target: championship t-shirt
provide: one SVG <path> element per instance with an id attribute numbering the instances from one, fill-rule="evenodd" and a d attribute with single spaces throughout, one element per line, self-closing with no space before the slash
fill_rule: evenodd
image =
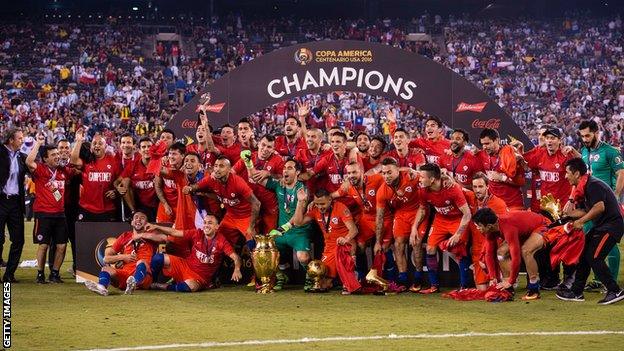
<path id="1" fill-rule="evenodd" d="M 110 155 L 106 155 L 102 158 L 83 165 L 82 176 L 82 190 L 79 203 L 80 207 L 92 213 L 103 213 L 110 212 L 115 210 L 115 200 L 106 197 L 105 193 L 110 190 L 115 190 L 114 185 L 115 180 L 121 175 L 121 166 L 114 156 Z"/>
<path id="2" fill-rule="evenodd" d="M 36 191 L 36 200 L 33 206 L 33 211 L 37 213 L 60 215 L 64 215 L 65 186 L 68 178 L 73 174 L 73 170 L 67 167 L 60 167 L 52 169 L 43 163 L 37 162 L 37 166 L 32 176 Z"/>

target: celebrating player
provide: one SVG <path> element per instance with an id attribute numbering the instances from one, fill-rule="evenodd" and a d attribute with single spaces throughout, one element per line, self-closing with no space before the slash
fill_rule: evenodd
<path id="1" fill-rule="evenodd" d="M 313 221 L 317 222 L 323 234 L 324 242 L 324 248 L 321 261 L 327 266 L 328 271 L 327 275 L 328 279 L 324 282 L 324 288 L 330 288 L 332 279 L 337 277 L 337 270 L 336 266 L 337 256 L 337 245 L 343 245 L 350 244 L 354 248 L 354 240 L 358 232 L 357 228 L 349 210 L 345 205 L 338 201 L 333 200 L 327 190 L 323 189 L 319 189 L 314 196 L 313 205 L 308 208 L 307 213 L 305 209 L 308 197 L 304 189 L 297 190 L 297 205 L 295 213 L 292 219 L 293 224 L 297 226 L 301 226 Z"/>
<path id="2" fill-rule="evenodd" d="M 466 150 L 466 146 L 469 141 L 469 135 L 465 130 L 459 129 L 454 129 L 451 135 L 450 150 L 452 154 L 444 153 L 439 159 L 439 163 L 440 167 L 446 169 L 447 171 L 462 187 L 471 189 L 472 185 L 472 179 L 475 173 L 483 171 L 483 166 L 481 163 L 470 151 Z"/>
<path id="3" fill-rule="evenodd" d="M 383 245 L 384 231 L 386 220 L 386 211 L 393 213 L 393 222 L 392 230 L 394 238 L 394 246 L 393 250 L 397 268 L 399 273 L 396 279 L 396 284 L 404 286 L 408 284 L 407 267 L 406 248 L 419 205 L 419 197 L 418 193 L 419 183 L 419 176 L 413 177 L 406 171 L 400 171 L 397 160 L 389 157 L 384 159 L 381 163 L 381 174 L 385 182 L 380 186 L 377 192 L 376 232 L 376 242 L 375 246 L 377 250 Z M 391 265 L 391 257 L 388 257 Z"/>
<path id="4" fill-rule="evenodd" d="M 25 163 L 31 173 L 37 192 L 37 198 L 33 206 L 35 218 L 35 226 L 33 232 L 33 242 L 39 245 L 37 251 L 37 258 L 38 270 L 36 282 L 40 284 L 46 283 L 44 272 L 47 251 L 51 241 L 56 245 L 55 256 L 53 260 L 53 266 L 50 266 L 50 271 L 49 281 L 53 283 L 63 283 L 60 277 L 59 270 L 64 258 L 67 241 L 67 228 L 64 211 L 64 199 L 66 179 L 73 173 L 67 166 L 60 166 L 60 159 L 58 149 L 53 146 L 42 147 L 45 140 L 43 135 L 38 134 L 34 145 L 26 159 Z M 35 159 L 40 149 L 42 162 L 36 162 Z"/>
<path id="5" fill-rule="evenodd" d="M 481 162 L 490 182 L 489 186 L 491 193 L 503 199 L 509 208 L 515 210 L 519 210 L 524 209 L 524 205 L 521 188 L 525 183 L 524 172 L 517 162 L 514 147 L 507 145 L 501 146 L 499 134 L 495 129 L 484 129 L 480 135 L 480 142 L 483 149 L 479 151 L 476 155 Z"/>
<path id="6" fill-rule="evenodd" d="M 194 292 L 213 287 L 212 282 L 221 265 L 224 256 L 227 256 L 234 261 L 234 270 L 230 280 L 237 282 L 242 278 L 241 269 L 241 260 L 227 240 L 218 233 L 219 223 L 217 218 L 213 215 L 208 214 L 203 219 L 203 229 L 178 230 L 173 228 L 150 224 L 146 226 L 146 231 L 152 231 L 175 237 L 183 238 L 192 243 L 190 255 L 185 258 L 161 253 L 154 255 L 151 268 L 156 276 L 161 272 L 166 276 L 173 279 L 173 283 L 169 284 L 154 283 L 151 287 L 155 289 L 180 292 Z M 162 242 L 168 239 L 155 236 L 154 239 Z"/>
<path id="7" fill-rule="evenodd" d="M 251 189 L 242 178 L 232 173 L 230 161 L 224 156 L 220 155 L 216 160 L 214 165 L 212 174 L 205 177 L 197 183 L 184 187 L 184 193 L 190 194 L 200 191 L 209 191 L 215 193 L 219 200 L 226 207 L 226 213 L 219 227 L 219 233 L 223 235 L 233 247 L 239 241 L 239 235 L 243 235 L 246 239 L 248 243 L 248 247 L 251 249 L 253 238 L 256 233 L 255 226 L 260 210 L 260 203 Z"/>
<path id="8" fill-rule="evenodd" d="M 103 267 L 99 275 L 99 279 L 98 283 L 88 280 L 85 282 L 85 286 L 90 290 L 104 296 L 109 295 L 108 286 L 111 284 L 121 290 L 125 290 L 125 294 L 132 294 L 136 288 L 146 289 L 149 288 L 152 278 L 150 267 L 152 257 L 156 251 L 156 244 L 152 241 L 144 238 L 144 232 L 147 231 L 147 215 L 141 211 L 137 211 L 133 215 L 131 223 L 132 231 L 128 231 L 121 234 L 115 241 L 111 247 L 107 247 L 105 252 L 104 261 L 107 265 Z"/>
<path id="9" fill-rule="evenodd" d="M 418 230 L 419 226 L 425 218 L 426 206 L 432 205 L 436 212 L 428 238 L 426 248 L 426 259 L 429 276 L 430 288 L 419 292 L 425 294 L 434 293 L 439 291 L 437 251 L 438 248 L 446 250 L 454 254 L 460 268 L 460 289 L 467 288 L 469 273 L 470 260 L 467 254 L 466 247 L 468 236 L 468 227 L 471 217 L 470 209 L 460 185 L 455 184 L 449 188 L 442 187 L 441 171 L 438 165 L 429 163 L 422 166 L 420 170 L 420 188 L 419 195 L 421 204 L 412 227 L 410 237 L 410 243 L 416 251 L 421 249 L 423 239 Z"/>

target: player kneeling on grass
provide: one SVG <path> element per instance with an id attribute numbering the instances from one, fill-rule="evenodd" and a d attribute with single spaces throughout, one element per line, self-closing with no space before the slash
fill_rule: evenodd
<path id="1" fill-rule="evenodd" d="M 152 280 L 150 269 L 150 262 L 157 248 L 155 243 L 149 239 L 149 233 L 145 233 L 147 221 L 147 214 L 137 210 L 133 215 L 131 223 L 132 231 L 128 231 L 121 234 L 116 240 L 111 247 L 107 248 L 105 252 L 104 262 L 109 265 L 103 267 L 99 275 L 99 283 L 87 280 L 84 285 L 90 290 L 104 296 L 109 295 L 108 287 L 110 284 L 122 290 L 125 290 L 125 294 L 132 294 L 135 288 L 148 289 Z"/>
<path id="2" fill-rule="evenodd" d="M 152 289 L 182 292 L 195 292 L 212 287 L 211 283 L 220 266 L 225 255 L 231 258 L 235 265 L 231 279 L 237 282 L 242 278 L 241 269 L 241 260 L 224 236 L 216 233 L 219 226 L 218 220 L 214 215 L 208 214 L 204 216 L 203 229 L 177 230 L 177 229 L 150 224 L 146 225 L 146 230 L 157 232 L 162 234 L 155 234 L 156 241 L 166 242 L 166 235 L 184 238 L 191 243 L 191 254 L 185 258 L 159 253 L 153 256 L 151 268 L 157 277 L 162 270 L 164 275 L 173 279 L 173 284 L 163 284 L 155 283 L 151 285 Z"/>
<path id="3" fill-rule="evenodd" d="M 473 217 L 473 221 L 477 227 L 485 236 L 484 248 L 486 265 L 491 284 L 497 284 L 497 288 L 512 290 L 518 276 L 522 257 L 525 263 L 529 280 L 527 287 L 527 292 L 522 300 L 532 300 L 540 298 L 539 285 L 538 266 L 533 254 L 544 246 L 543 234 L 550 222 L 545 216 L 529 211 L 512 211 L 505 215 L 498 217 L 492 209 L 486 207 L 477 211 Z M 499 265 L 496 257 L 502 257 L 500 261 L 504 275 L 508 275 L 508 279 L 498 282 Z M 499 249 L 498 239 L 505 240 Z M 509 263 L 509 255 L 511 259 L 511 267 Z"/>
<path id="4" fill-rule="evenodd" d="M 297 226 L 305 225 L 315 220 L 321 229 L 324 239 L 324 249 L 321 260 L 327 267 L 327 278 L 322 284 L 323 289 L 331 288 L 333 279 L 338 277 L 337 262 L 338 245 L 351 245 L 351 255 L 355 261 L 355 241 L 358 231 L 350 211 L 342 202 L 332 199 L 329 192 L 325 189 L 321 189 L 317 190 L 314 196 L 313 204 L 306 208 L 308 196 L 304 189 L 300 188 L 297 192 L 297 205 L 295 213 L 292 219 L 293 224 Z M 348 277 L 342 277 L 343 281 Z"/>

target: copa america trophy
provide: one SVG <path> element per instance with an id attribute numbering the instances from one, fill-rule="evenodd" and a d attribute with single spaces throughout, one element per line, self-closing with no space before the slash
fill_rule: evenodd
<path id="1" fill-rule="evenodd" d="M 563 210 L 561 207 L 561 203 L 553 195 L 549 193 L 548 195 L 544 196 L 540 199 L 540 211 L 552 220 L 552 224 L 549 225 L 549 227 L 554 227 L 562 225 L 570 221 L 570 218 L 563 215 Z"/>
<path id="2" fill-rule="evenodd" d="M 252 261 L 256 279 L 260 281 L 260 284 L 256 284 L 256 292 L 265 294 L 273 292 L 274 283 L 272 279 L 277 271 L 279 262 L 279 252 L 272 237 L 265 235 L 259 235 L 255 237 L 256 242 L 256 246 L 252 253 Z"/>
<path id="3" fill-rule="evenodd" d="M 322 285 L 322 280 L 326 277 L 327 273 L 327 268 L 323 262 L 319 260 L 312 260 L 308 266 L 307 273 L 309 277 L 313 282 L 311 289 L 310 287 L 310 292 L 321 292 L 328 291 Z"/>

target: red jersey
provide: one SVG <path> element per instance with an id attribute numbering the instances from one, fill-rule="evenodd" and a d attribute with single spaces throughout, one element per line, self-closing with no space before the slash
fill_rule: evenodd
<path id="1" fill-rule="evenodd" d="M 524 184 L 525 180 L 524 175 L 524 171 L 517 162 L 514 149 L 509 144 L 501 147 L 496 155 L 490 155 L 486 152 L 482 150 L 476 154 L 477 159 L 482 163 L 484 171 L 490 176 L 492 172 L 503 173 L 508 177 L 507 182 L 498 182 L 490 181 L 488 187 L 491 193 L 504 200 L 508 207 L 519 209 L 524 207 L 524 205 L 521 188 Z"/>
<path id="2" fill-rule="evenodd" d="M 136 160 L 140 160 L 141 159 L 141 155 L 137 152 L 132 154 L 131 157 L 127 158 L 124 155 L 121 151 L 120 151 L 115 154 L 116 160 L 120 163 L 122 171 L 124 171 L 128 168 L 132 168 Z"/>
<path id="3" fill-rule="evenodd" d="M 162 182 L 162 187 L 163 193 L 167 202 L 171 208 L 177 207 L 178 197 L 178 188 L 175 180 L 171 176 L 161 176 Z M 174 172 L 182 172 L 178 170 L 169 167 L 169 173 L 170 175 Z"/>
<path id="4" fill-rule="evenodd" d="M 225 183 L 215 179 L 211 176 L 207 176 L 205 177 L 197 183 L 199 190 L 206 190 L 214 192 L 217 196 L 219 200 L 225 207 L 229 215 L 234 218 L 249 218 L 251 214 L 251 205 L 247 199 L 253 194 L 252 190 L 240 176 L 233 174 L 229 174 Z"/>
<path id="5" fill-rule="evenodd" d="M 211 169 L 216 159 L 217 155 L 211 152 L 207 152 L 206 150 L 202 150 L 202 146 L 198 144 L 192 144 L 187 146 L 187 153 L 191 152 L 196 153 L 200 156 L 200 161 L 204 167 L 204 169 Z"/>
<path id="6" fill-rule="evenodd" d="M 290 158 L 288 157 L 294 158 L 297 154 L 299 150 L 306 150 L 308 149 L 306 141 L 304 137 L 302 136 L 296 139 L 295 143 L 290 144 L 285 136 L 277 136 L 275 139 L 275 149 L 279 154 L 285 158 Z"/>
<path id="7" fill-rule="evenodd" d="M 333 152 L 322 157 L 314 166 L 313 170 L 316 176 L 326 177 L 326 181 L 325 186 L 328 191 L 331 192 L 337 191 L 344 179 L 346 166 L 349 162 L 347 155 L 339 160 Z"/>
<path id="8" fill-rule="evenodd" d="M 499 233 L 485 234 L 485 240 L 486 263 L 490 279 L 496 279 L 497 256 L 498 240 L 500 238 L 507 242 L 512 263 L 510 271 L 509 282 L 514 285 L 519 272 L 521 260 L 521 242 L 523 242 L 534 232 L 538 232 L 543 229 L 550 223 L 547 218 L 539 214 L 529 211 L 513 211 L 498 218 L 499 222 Z"/>
<path id="9" fill-rule="evenodd" d="M 37 162 L 37 166 L 34 172 L 32 172 L 32 176 L 36 191 L 36 202 L 34 200 L 33 211 L 37 213 L 52 214 L 64 214 L 65 185 L 67 180 L 72 174 L 73 170 L 67 167 L 60 167 L 52 169 L 43 163 Z"/>
<path id="10" fill-rule="evenodd" d="M 412 150 L 408 151 L 407 155 L 403 157 L 398 154 L 397 150 L 393 150 L 384 154 L 381 158 L 383 159 L 389 157 L 396 159 L 399 167 L 405 167 L 417 170 L 419 166 L 425 164 L 425 157 L 420 153 Z"/>
<path id="11" fill-rule="evenodd" d="M 319 160 L 327 155 L 331 155 L 333 153 L 330 151 L 325 151 L 319 150 L 319 154 L 313 156 L 309 149 L 306 148 L 305 150 L 299 149 L 295 158 L 295 159 L 301 163 L 306 171 L 312 171 Z M 310 194 L 314 194 L 317 189 L 324 187 L 326 179 L 316 178 L 318 177 L 312 177 L 305 184 Z"/>
<path id="12" fill-rule="evenodd" d="M 141 260 L 145 260 L 146 262 L 150 262 L 152 257 L 156 252 L 156 244 L 151 241 L 145 240 L 132 241 L 133 231 L 128 231 L 119 235 L 111 247 L 116 253 L 129 254 L 135 253 L 137 257 L 137 261 Z M 135 261 L 130 263 L 125 263 L 124 266 L 131 265 L 136 265 Z"/>
<path id="13" fill-rule="evenodd" d="M 330 151 L 319 150 L 318 154 L 312 155 L 311 151 L 306 147 L 306 149 L 298 149 L 295 158 L 298 161 L 302 164 L 305 170 L 313 170 L 315 165 L 319 162 L 320 159 L 327 156 L 334 154 Z"/>
<path id="14" fill-rule="evenodd" d="M 535 172 L 533 173 L 539 175 L 535 181 L 541 183 L 539 187 L 540 196 L 533 196 L 531 200 L 531 209 L 538 213 L 540 209 L 540 198 L 550 193 L 563 204 L 567 202 L 571 191 L 571 185 L 565 178 L 565 163 L 572 158 L 571 155 L 565 156 L 559 149 L 552 155 L 549 154 L 546 148 L 536 147 L 523 155 L 529 168 Z"/>
<path id="15" fill-rule="evenodd" d="M 374 175 L 364 176 L 361 187 L 357 188 L 352 185 L 350 185 L 347 191 L 344 191 L 342 187 L 337 191 L 341 197 L 351 197 L 353 200 L 362 211 L 362 215 L 376 217 L 377 197 L 378 189 L 385 183 L 383 177 L 378 174 L 372 174 Z M 389 218 L 391 215 L 389 211 L 386 211 L 385 216 Z"/>
<path id="16" fill-rule="evenodd" d="M 438 191 L 432 191 L 428 188 L 421 188 L 419 196 L 422 204 L 430 204 L 435 208 L 437 215 L 449 219 L 454 219 L 463 215 L 459 208 L 467 204 L 466 198 L 461 187 L 457 184 L 455 184 L 450 188 L 443 187 Z"/>
<path id="17" fill-rule="evenodd" d="M 218 234 L 211 239 L 208 239 L 202 230 L 198 229 L 183 230 L 184 239 L 192 243 L 190 255 L 185 258 L 186 262 L 191 270 L 201 276 L 205 282 L 209 283 L 215 273 L 220 267 L 224 256 L 229 256 L 234 252 L 233 248 L 223 236 Z"/>
<path id="18" fill-rule="evenodd" d="M 267 213 L 278 213 L 277 200 L 275 193 L 258 184 L 251 181 L 249 177 L 248 172 L 243 160 L 239 160 L 235 165 L 233 169 L 235 173 L 245 180 L 261 203 L 261 208 Z M 258 157 L 257 152 L 252 152 L 252 160 L 256 170 L 266 170 L 273 176 L 277 178 L 281 177 L 283 169 L 284 162 L 280 156 L 274 154 L 267 160 L 260 160 Z"/>
<path id="19" fill-rule="evenodd" d="M 443 138 L 436 140 L 432 140 L 425 138 L 420 137 L 410 141 L 409 146 L 411 148 L 419 148 L 424 150 L 427 163 L 434 163 L 439 165 L 439 159 L 445 154 L 445 150 L 450 149 L 450 140 Z"/>
<path id="20" fill-rule="evenodd" d="M 217 148 L 231 163 L 233 166 L 240 158 L 240 154 L 242 150 L 241 145 L 236 142 L 231 145 L 232 146 L 227 147 L 222 145 L 217 145 Z"/>
<path id="21" fill-rule="evenodd" d="M 472 180 L 475 173 L 479 172 L 483 172 L 483 165 L 471 152 L 465 151 L 458 157 L 455 155 L 449 155 L 445 153 L 439 158 L 439 166 L 446 169 L 456 180 L 459 183 L 464 187 L 468 188 L 472 188 Z"/>
<path id="22" fill-rule="evenodd" d="M 333 252 L 336 245 L 337 245 L 336 240 L 341 237 L 346 237 L 349 232 L 348 228 L 345 223 L 353 220 L 350 210 L 342 203 L 334 200 L 330 206 L 324 214 L 319 211 L 314 205 L 308 210 L 306 215 L 316 220 L 323 233 L 324 239 L 324 252 Z"/>
<path id="23" fill-rule="evenodd" d="M 395 214 L 411 214 L 415 215 L 419 206 L 419 177 L 415 177 L 415 179 L 411 179 L 407 172 L 401 171 L 398 180 L 396 187 L 391 187 L 384 182 L 377 191 L 377 208 L 389 208 L 394 211 Z"/>
<path id="24" fill-rule="evenodd" d="M 358 162 L 362 164 L 365 173 L 366 172 L 380 164 L 381 160 L 384 158 L 382 154 L 378 159 L 374 159 L 369 155 L 360 156 L 358 153 Z"/>
<path id="25" fill-rule="evenodd" d="M 147 207 L 154 208 L 158 206 L 158 199 L 155 192 L 153 178 L 154 180 L 154 175 L 147 172 L 147 166 L 143 163 L 141 158 L 138 158 L 131 167 L 126 167 L 124 170 L 124 177 L 129 178 L 136 197 L 140 205 Z"/>
<path id="26" fill-rule="evenodd" d="M 115 200 L 106 197 L 105 193 L 110 190 L 114 190 L 114 182 L 121 174 L 121 164 L 116 160 L 115 156 L 110 155 L 106 155 L 102 158 L 83 165 L 82 176 L 82 190 L 79 202 L 80 207 L 92 213 L 101 213 L 110 212 L 115 210 Z"/>

